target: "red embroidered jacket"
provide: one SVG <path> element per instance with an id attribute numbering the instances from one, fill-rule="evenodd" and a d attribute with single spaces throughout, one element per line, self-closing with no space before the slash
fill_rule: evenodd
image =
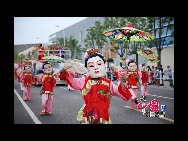
<path id="1" fill-rule="evenodd" d="M 126 82 L 127 88 L 131 88 L 138 89 L 139 88 L 138 83 L 138 76 L 139 78 L 138 73 L 139 73 L 138 70 L 136 70 L 133 72 L 129 70 L 127 72 L 127 78 Z"/>
<path id="2" fill-rule="evenodd" d="M 31 72 L 27 73 L 26 72 L 23 74 L 23 78 L 22 81 L 24 86 L 31 86 L 32 82 L 31 81 L 35 82 L 34 81 L 34 78 Z"/>
<path id="3" fill-rule="evenodd" d="M 43 93 L 49 94 L 53 94 L 53 87 L 56 83 L 56 79 L 54 77 L 51 73 L 43 73 L 42 80 L 41 94 L 45 94 Z"/>

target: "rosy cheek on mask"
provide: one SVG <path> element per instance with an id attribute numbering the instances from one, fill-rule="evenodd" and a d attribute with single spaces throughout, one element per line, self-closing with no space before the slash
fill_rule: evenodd
<path id="1" fill-rule="evenodd" d="M 93 66 L 95 66 L 93 62 L 90 62 L 90 64 L 89 62 L 87 66 L 88 70 L 89 71 L 93 71 L 95 67 Z"/>
<path id="2" fill-rule="evenodd" d="M 100 60 L 101 61 L 97 61 L 96 67 L 99 68 L 103 68 L 104 66 L 104 62 Z"/>

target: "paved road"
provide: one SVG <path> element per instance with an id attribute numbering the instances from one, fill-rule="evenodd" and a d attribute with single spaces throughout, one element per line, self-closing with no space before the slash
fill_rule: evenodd
<path id="1" fill-rule="evenodd" d="M 44 116 L 40 116 L 41 108 L 41 95 L 39 94 L 40 86 L 31 86 L 31 100 L 27 101 L 21 102 L 18 97 L 23 97 L 22 91 L 20 90 L 20 86 L 16 78 L 14 81 L 14 90 L 15 88 L 14 97 L 14 124 L 33 124 L 37 123 L 48 124 L 80 124 L 76 119 L 78 112 L 82 106 L 84 102 L 82 98 L 81 92 L 75 90 L 69 91 L 66 86 L 58 86 L 54 87 L 54 96 L 52 114 Z M 174 90 L 168 90 L 156 87 L 157 86 L 149 86 L 148 95 L 146 99 L 146 103 L 148 103 L 154 99 L 158 100 L 160 105 L 166 105 L 166 109 L 165 118 L 151 117 L 146 117 L 140 110 L 136 109 L 134 110 L 130 108 L 131 104 L 131 101 L 124 102 L 121 98 L 113 97 L 112 98 L 109 111 L 111 119 L 113 124 L 174 124 Z M 138 98 L 141 97 L 139 88 Z M 25 107 L 24 108 L 23 103 L 25 103 Z M 149 108 L 146 108 L 146 112 L 147 110 Z"/>

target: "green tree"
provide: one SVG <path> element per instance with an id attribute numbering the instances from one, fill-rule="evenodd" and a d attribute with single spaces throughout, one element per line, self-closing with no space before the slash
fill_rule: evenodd
<path id="1" fill-rule="evenodd" d="M 57 46 L 64 46 L 64 38 L 57 38 Z M 66 36 L 65 38 L 65 46 L 67 46 L 68 42 L 68 40 Z"/>
<path id="2" fill-rule="evenodd" d="M 77 40 L 73 38 L 73 36 L 68 37 L 70 38 L 65 37 L 65 46 L 68 47 L 68 48 L 71 52 L 71 59 L 76 59 L 74 58 L 81 59 L 81 56 L 82 52 L 86 51 L 86 50 L 85 48 L 81 48 L 81 47 L 82 46 L 78 45 L 78 41 Z M 57 41 L 57 46 L 64 46 L 64 38 L 58 38 Z"/>
<path id="3" fill-rule="evenodd" d="M 93 27 L 89 27 L 87 30 L 87 32 L 86 37 L 84 41 L 86 48 L 90 48 L 88 47 L 93 48 L 95 49 L 95 36 L 96 32 L 95 34 L 95 28 Z"/>
<path id="4" fill-rule="evenodd" d="M 101 53 L 102 53 L 102 49 L 106 42 L 106 41 L 105 37 L 100 33 L 104 30 L 104 28 L 101 24 L 100 21 L 95 21 L 95 27 L 94 25 L 96 33 L 95 36 L 96 45 L 97 45 Z"/>
<path id="5" fill-rule="evenodd" d="M 87 34 L 85 39 L 84 42 L 86 47 L 89 48 L 93 48 L 95 49 L 97 45 L 97 48 L 99 48 L 99 50 L 102 54 L 102 49 L 105 43 L 106 43 L 106 39 L 105 38 L 101 33 L 104 29 L 103 24 L 102 26 L 100 21 L 95 21 L 95 23 L 93 27 L 89 27 L 87 30 Z"/>
<path id="6" fill-rule="evenodd" d="M 31 59 L 31 57 L 32 55 L 30 50 L 27 55 L 27 58 L 30 59 Z"/>
<path id="7" fill-rule="evenodd" d="M 74 39 L 72 35 L 71 35 L 68 40 L 67 44 L 68 48 L 71 52 L 71 59 L 76 59 L 74 58 L 80 59 L 81 57 L 81 51 L 83 50 L 80 49 L 81 45 L 78 45 L 78 41 L 75 39 Z"/>
<path id="8" fill-rule="evenodd" d="M 174 17 L 149 17 L 147 18 L 148 22 L 148 28 L 152 35 L 153 33 L 157 39 L 152 42 L 155 44 L 157 50 L 158 56 L 158 60 L 160 60 L 157 64 L 158 66 L 161 65 L 161 52 L 163 48 L 164 44 L 164 43 L 166 40 L 166 38 L 162 38 L 162 34 L 164 36 L 166 36 L 169 30 L 171 30 L 172 38 L 172 39 L 168 42 L 173 43 L 174 29 L 174 24 L 172 24 L 172 21 L 174 21 Z M 154 44 L 150 44 L 150 48 L 152 45 Z"/>
<path id="9" fill-rule="evenodd" d="M 22 60 L 25 59 L 25 55 L 24 54 L 20 54 L 18 57 L 18 60 L 21 64 L 22 62 Z"/>

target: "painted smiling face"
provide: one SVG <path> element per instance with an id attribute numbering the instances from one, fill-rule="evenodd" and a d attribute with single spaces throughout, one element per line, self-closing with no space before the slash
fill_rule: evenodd
<path id="1" fill-rule="evenodd" d="M 31 72 L 31 67 L 29 66 L 25 66 L 25 70 L 24 68 L 25 72 L 27 72 L 27 73 Z"/>
<path id="2" fill-rule="evenodd" d="M 45 64 L 44 67 L 44 73 L 52 73 L 52 68 L 51 64 Z"/>
<path id="3" fill-rule="evenodd" d="M 98 56 L 90 58 L 89 58 L 87 62 L 87 67 L 89 74 L 90 77 L 93 78 L 98 78 L 104 76 L 105 76 L 106 72 L 106 63 L 104 63 L 104 61 Z"/>
<path id="4" fill-rule="evenodd" d="M 133 62 L 128 65 L 128 69 L 131 71 L 133 71 L 137 70 L 137 66 L 135 62 Z"/>

